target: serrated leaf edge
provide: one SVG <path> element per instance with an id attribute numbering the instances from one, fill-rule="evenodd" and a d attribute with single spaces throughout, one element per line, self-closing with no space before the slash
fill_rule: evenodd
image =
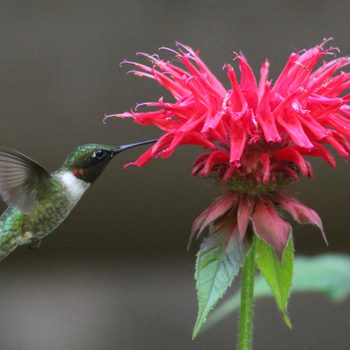
<path id="1" fill-rule="evenodd" d="M 243 256 L 237 269 L 235 273 L 231 276 L 227 285 L 219 295 L 216 301 L 208 308 L 208 302 L 205 307 L 204 310 L 200 310 L 200 306 L 199 307 L 198 313 L 192 336 L 193 341 L 197 337 L 202 327 L 206 321 L 207 316 L 213 309 L 216 305 L 223 297 L 227 290 L 232 284 L 234 278 L 238 275 L 248 253 L 247 250 L 245 253 L 243 243 L 238 243 L 242 245 L 240 251 Z M 224 244 L 223 253 L 220 260 L 226 260 L 230 262 L 232 266 L 234 266 L 233 257 L 228 257 L 226 253 L 229 246 L 235 238 L 231 237 L 228 242 Z M 197 254 L 195 276 L 196 281 L 197 283 L 199 271 L 198 267 L 201 259 L 199 255 L 200 255 L 200 251 Z M 215 278 L 213 278 L 212 284 L 210 288 L 210 294 L 214 287 Z M 202 257 L 213 250 L 219 247 L 214 247 L 203 254 Z M 197 296 L 198 305 L 200 305 L 198 295 L 198 284 L 196 283 Z M 211 239 L 216 236 L 218 237 L 221 234 L 215 234 L 206 238 Z M 220 263 L 219 262 L 215 274 L 216 277 L 220 267 Z M 202 241 L 201 248 L 204 245 L 206 241 Z M 206 268 L 210 264 L 215 261 L 212 261 L 206 265 Z M 226 271 L 227 269 L 227 264 L 224 264 Z M 226 259 L 223 258 L 226 256 Z"/>

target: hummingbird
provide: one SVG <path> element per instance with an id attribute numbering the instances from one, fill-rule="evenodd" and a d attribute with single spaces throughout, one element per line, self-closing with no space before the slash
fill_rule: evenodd
<path id="1" fill-rule="evenodd" d="M 0 261 L 6 257 L 20 245 L 27 245 L 32 249 L 37 248 L 43 238 L 56 229 L 66 218 L 90 186 L 101 174 L 111 160 L 122 151 L 135 147 L 156 142 L 155 139 L 141 142 L 117 146 L 112 146 L 97 144 L 87 144 L 78 146 L 66 159 L 59 169 L 50 173 L 36 161 L 17 151 L 9 149 L 0 149 L 0 195 L 8 207 L 0 217 Z"/>

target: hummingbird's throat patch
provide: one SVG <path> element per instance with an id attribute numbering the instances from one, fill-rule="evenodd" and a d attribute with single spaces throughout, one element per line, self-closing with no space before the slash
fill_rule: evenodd
<path id="1" fill-rule="evenodd" d="M 95 180 L 94 176 L 93 172 L 94 173 L 93 169 L 85 168 L 73 168 L 71 171 L 74 176 L 74 177 L 87 183 L 91 183 Z"/>
<path id="2" fill-rule="evenodd" d="M 76 168 L 72 169 L 72 171 L 73 175 L 79 179 L 84 180 L 84 177 L 86 177 L 87 169 L 81 168 Z"/>
<path id="3" fill-rule="evenodd" d="M 87 183 L 92 183 L 97 179 L 104 169 L 108 163 L 109 162 L 101 161 L 96 164 L 89 166 L 85 167 L 73 168 L 71 171 L 72 173 L 77 179 L 82 180 Z"/>

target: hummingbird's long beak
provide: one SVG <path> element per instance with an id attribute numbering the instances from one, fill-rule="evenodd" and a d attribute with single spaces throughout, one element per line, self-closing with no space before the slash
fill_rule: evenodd
<path id="1" fill-rule="evenodd" d="M 149 140 L 135 143 L 123 145 L 117 146 L 113 153 L 115 155 L 125 150 L 129 149 L 143 145 L 148 144 L 154 143 L 159 140 L 157 139 L 151 139 L 153 140 Z"/>

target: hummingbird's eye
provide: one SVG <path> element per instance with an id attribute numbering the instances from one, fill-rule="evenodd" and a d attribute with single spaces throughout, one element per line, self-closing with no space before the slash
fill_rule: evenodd
<path id="1" fill-rule="evenodd" d="M 92 155 L 93 158 L 96 158 L 100 160 L 106 157 L 108 153 L 108 152 L 102 149 L 101 149 L 94 151 Z"/>

